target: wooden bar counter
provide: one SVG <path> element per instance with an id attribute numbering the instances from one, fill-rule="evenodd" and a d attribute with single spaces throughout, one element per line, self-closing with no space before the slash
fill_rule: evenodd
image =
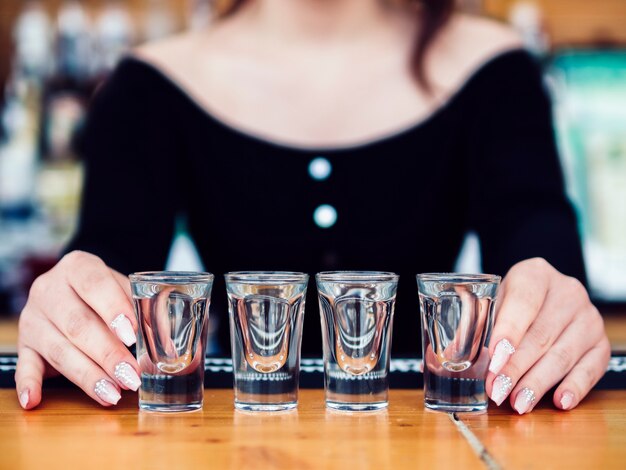
<path id="1" fill-rule="evenodd" d="M 423 392 L 416 390 L 392 390 L 389 410 L 370 413 L 343 413 L 324 409 L 322 390 L 302 390 L 298 410 L 280 413 L 254 414 L 233 410 L 231 390 L 206 390 L 204 409 L 197 412 L 174 414 L 139 412 L 135 395 L 127 393 L 117 407 L 102 409 L 77 390 L 47 390 L 45 401 L 36 411 L 26 412 L 19 407 L 13 390 L 0 390 L 0 468 L 160 468 L 175 469 L 196 466 L 233 469 L 301 469 L 468 468 L 542 469 L 547 468 L 623 468 L 626 461 L 626 391 L 595 391 L 574 412 L 558 412 L 545 402 L 530 414 L 519 417 L 507 407 L 501 410 L 493 407 L 483 415 L 455 415 L 425 411 L 422 404 Z"/>
<path id="2" fill-rule="evenodd" d="M 400 469 L 404 468 L 467 469 L 626 468 L 626 389 L 594 390 L 578 408 L 570 412 L 557 411 L 545 398 L 529 415 L 518 416 L 508 405 L 498 408 L 492 404 L 486 414 L 451 414 L 426 411 L 423 406 L 423 391 L 416 389 L 391 389 L 389 410 L 369 413 L 343 413 L 325 409 L 323 390 L 301 389 L 298 409 L 288 412 L 259 414 L 234 411 L 232 389 L 206 389 L 204 409 L 192 413 L 171 414 L 139 412 L 136 394 L 126 392 L 118 406 L 105 409 L 93 402 L 77 388 L 67 387 L 46 387 L 42 404 L 29 413 L 20 408 L 13 388 L 0 389 L 0 469 L 41 468 L 173 469 L 184 468 L 247 469 Z M 609 334 L 620 345 L 626 320 L 616 318 Z"/>

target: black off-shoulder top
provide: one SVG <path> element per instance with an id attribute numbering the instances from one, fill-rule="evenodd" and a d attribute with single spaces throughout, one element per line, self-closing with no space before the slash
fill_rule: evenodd
<path id="1" fill-rule="evenodd" d="M 86 163 L 86 179 L 79 229 L 68 249 L 82 249 L 100 256 L 110 266 L 124 273 L 164 268 L 177 217 L 183 215 L 207 270 L 216 274 L 210 314 L 219 319 L 218 339 L 224 355 L 229 349 L 226 293 L 222 274 L 234 270 L 282 270 L 310 272 L 348 269 L 393 271 L 400 274 L 393 333 L 393 353 L 420 355 L 419 309 L 415 273 L 451 271 L 466 231 L 473 230 L 480 237 L 483 271 L 503 275 L 515 263 L 531 257 L 543 257 L 562 272 L 586 280 L 575 215 L 565 193 L 552 125 L 550 104 L 537 65 L 525 51 L 515 50 L 496 56 L 477 70 L 441 109 L 414 126 L 378 140 L 343 148 L 299 148 L 272 142 L 232 127 L 201 107 L 165 75 L 151 65 L 134 58 L 125 59 L 94 98 L 80 148 Z M 304 355 L 321 356 L 321 333 L 315 285 L 311 281 L 306 306 L 303 345 Z"/>

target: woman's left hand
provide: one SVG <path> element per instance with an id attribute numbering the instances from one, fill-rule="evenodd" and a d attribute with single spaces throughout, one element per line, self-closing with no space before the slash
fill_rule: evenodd
<path id="1" fill-rule="evenodd" d="M 558 409 L 568 410 L 576 407 L 604 374 L 610 357 L 610 345 L 604 329 L 603 321 L 597 309 L 593 306 L 583 285 L 574 278 L 563 275 L 543 259 L 537 258 L 523 261 L 512 267 L 504 279 L 500 288 L 497 312 L 489 349 L 491 360 L 486 384 L 488 394 L 499 406 L 509 397 L 510 403 L 519 414 L 529 413 L 546 392 L 559 383 L 553 395 L 553 402 Z"/>

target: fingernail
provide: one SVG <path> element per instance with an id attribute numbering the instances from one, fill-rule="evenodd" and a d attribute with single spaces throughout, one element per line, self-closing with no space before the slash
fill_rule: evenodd
<path id="1" fill-rule="evenodd" d="M 123 314 L 119 314 L 110 324 L 111 329 L 115 332 L 119 339 L 127 346 L 132 346 L 136 341 L 136 337 L 131 323 L 129 319 Z"/>
<path id="2" fill-rule="evenodd" d="M 115 366 L 114 376 L 123 384 L 135 392 L 139 387 L 141 382 L 139 377 L 132 366 L 125 362 L 121 362 Z"/>
<path id="3" fill-rule="evenodd" d="M 492 399 L 499 407 L 512 390 L 513 386 L 512 380 L 508 376 L 504 375 L 498 375 L 493 383 L 492 394 Z"/>
<path id="4" fill-rule="evenodd" d="M 21 392 L 19 396 L 19 401 L 22 408 L 26 409 L 27 406 L 29 401 L 29 390 L 27 389 Z"/>
<path id="5" fill-rule="evenodd" d="M 495 348 L 493 356 L 490 362 L 489 369 L 492 373 L 497 374 L 507 362 L 510 357 L 515 351 L 515 349 L 511 343 L 507 339 L 503 339 L 499 341 Z"/>
<path id="6" fill-rule="evenodd" d="M 94 390 L 97 396 L 101 398 L 104 401 L 111 404 L 116 405 L 121 398 L 120 394 L 112 383 L 105 379 L 100 379 L 96 384 Z"/>
<path id="7" fill-rule="evenodd" d="M 565 392 L 564 392 L 561 398 L 560 403 L 563 410 L 568 410 L 572 407 L 574 397 L 573 393 L 567 391 Z"/>
<path id="8" fill-rule="evenodd" d="M 516 400 L 514 406 L 515 410 L 521 415 L 529 411 L 536 399 L 535 394 L 531 389 L 527 388 L 523 388 L 518 392 Z"/>

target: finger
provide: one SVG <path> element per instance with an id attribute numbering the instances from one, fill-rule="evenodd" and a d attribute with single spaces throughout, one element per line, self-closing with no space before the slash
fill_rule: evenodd
<path id="1" fill-rule="evenodd" d="M 553 401 L 556 406 L 564 410 L 569 410 L 575 408 L 602 377 L 606 371 L 610 358 L 610 346 L 608 341 L 605 339 L 598 345 L 587 352 L 573 368 L 556 390 L 553 397 Z"/>
<path id="2" fill-rule="evenodd" d="M 34 408 L 41 402 L 42 392 L 42 383 L 45 370 L 45 363 L 39 354 L 28 346 L 23 346 L 18 349 L 18 359 L 15 376 L 16 390 L 20 404 L 24 409 L 28 410 Z"/>
<path id="3" fill-rule="evenodd" d="M 130 283 L 128 277 L 114 270 L 110 270 L 118 283 L 122 288 L 125 292 L 130 301 L 132 302 L 132 295 Z"/>
<path id="4" fill-rule="evenodd" d="M 137 372 L 139 368 L 135 359 L 126 347 L 122 345 L 96 314 L 69 288 L 64 297 L 63 312 L 49 316 L 60 332 L 78 348 L 97 364 L 123 388 L 136 391 L 141 383 Z"/>
<path id="5" fill-rule="evenodd" d="M 121 397 L 118 386 L 110 380 L 108 374 L 77 348 L 46 318 L 42 316 L 38 321 L 34 322 L 32 338 L 37 338 L 37 350 L 48 363 L 84 391 L 88 395 L 103 406 L 115 405 Z M 26 345 L 33 348 L 33 344 Z"/>
<path id="6" fill-rule="evenodd" d="M 130 346 L 136 342 L 137 325 L 130 299 L 111 271 L 100 258 L 85 252 L 74 251 L 64 257 L 62 265 L 65 269 L 66 280 L 79 297 L 99 315 L 124 344 Z"/>
<path id="7" fill-rule="evenodd" d="M 602 323 L 592 316 L 581 313 L 578 317 L 586 319 L 571 323 L 550 348 L 517 382 L 514 389 L 511 393 L 511 404 L 520 415 L 529 412 L 539 400 L 571 370 L 581 357 L 597 343 L 603 332 Z M 503 390 L 496 387 L 493 394 L 501 403 L 502 399 L 498 394 Z M 502 374 L 498 377 L 506 376 Z"/>
<path id="8" fill-rule="evenodd" d="M 540 310 L 547 296 L 549 281 L 546 271 L 547 261 L 530 260 L 513 267 L 507 274 L 500 289 L 497 313 L 490 343 L 490 348 L 491 361 L 489 367 L 490 372 L 497 375 L 513 354 Z"/>
<path id="9" fill-rule="evenodd" d="M 576 307 L 568 301 L 564 302 L 561 296 L 554 295 L 547 298 L 545 303 L 535 321 L 528 329 L 515 353 L 506 362 L 497 375 L 490 371 L 487 378 L 487 390 L 489 395 L 496 404 L 500 405 L 506 398 L 519 381 L 553 346 L 557 340 L 571 324 L 572 311 L 577 312 Z M 578 358 L 592 345 L 588 344 L 587 348 L 579 352 Z M 588 338 L 588 333 L 583 330 L 578 333 Z M 583 343 L 579 341 L 575 346 L 577 348 Z M 573 322 L 578 326 L 580 322 Z"/>

